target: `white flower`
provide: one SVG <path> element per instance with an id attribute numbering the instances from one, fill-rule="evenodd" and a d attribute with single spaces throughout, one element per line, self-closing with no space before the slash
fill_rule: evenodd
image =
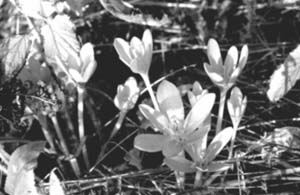
<path id="1" fill-rule="evenodd" d="M 94 57 L 94 52 L 93 47 L 91 43 L 87 43 L 83 45 L 80 51 L 80 57 L 79 55 L 80 61 L 80 65 L 78 70 L 71 68 L 69 71 L 70 74 L 74 80 L 78 83 L 86 83 L 90 78 L 96 69 L 97 65 L 97 64 Z"/>
<path id="2" fill-rule="evenodd" d="M 212 81 L 218 86 L 223 89 L 227 90 L 232 87 L 240 74 L 246 63 L 248 56 L 248 48 L 246 44 L 242 48 L 239 60 L 238 59 L 238 51 L 236 47 L 232 46 L 228 51 L 224 64 L 222 58 L 220 50 L 218 43 L 214 39 L 210 39 L 208 42 L 207 49 L 207 53 L 209 61 L 210 64 L 206 63 L 204 63 L 204 67 L 206 72 Z"/>
<path id="3" fill-rule="evenodd" d="M 237 128 L 243 115 L 245 111 L 247 102 L 247 98 L 245 96 L 243 99 L 243 95 L 241 91 L 238 87 L 234 87 L 231 92 L 231 94 L 229 99 L 227 102 L 227 106 L 230 117 L 233 124 L 233 126 Z"/>
<path id="4" fill-rule="evenodd" d="M 128 42 L 121 38 L 116 38 L 114 42 L 114 46 L 122 62 L 126 64 L 132 71 L 133 72 L 144 76 L 148 75 L 148 74 L 152 59 L 153 46 L 152 39 L 152 35 L 149 29 L 148 29 L 144 31 L 142 40 L 136 37 L 133 37 L 130 42 Z"/>
<path id="5" fill-rule="evenodd" d="M 125 112 L 131 109 L 135 106 L 137 99 L 138 99 L 140 90 L 137 84 L 137 82 L 135 78 L 133 77 L 129 77 L 126 81 L 124 85 L 119 85 L 117 89 L 117 93 L 114 99 L 115 106 L 121 111 L 123 111 Z"/>

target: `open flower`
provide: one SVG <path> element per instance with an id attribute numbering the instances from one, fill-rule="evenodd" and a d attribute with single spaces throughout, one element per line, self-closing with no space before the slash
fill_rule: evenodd
<path id="1" fill-rule="evenodd" d="M 194 142 L 186 146 L 185 148 L 188 153 L 192 159 L 192 161 L 187 159 L 183 156 L 175 156 L 167 158 L 164 161 L 171 169 L 184 172 L 193 172 L 198 171 L 213 172 L 222 171 L 226 170 L 232 166 L 225 163 L 221 163 L 214 160 L 231 139 L 234 133 L 234 129 L 231 127 L 227 127 L 215 136 L 213 140 L 212 140 L 206 149 L 206 142 L 203 149 L 203 144 L 199 141 Z M 203 136 L 207 136 L 204 133 Z"/>
<path id="2" fill-rule="evenodd" d="M 206 63 L 204 63 L 204 67 L 206 72 L 212 81 L 218 86 L 223 89 L 227 89 L 227 90 L 233 86 L 237 78 L 240 74 L 246 63 L 248 56 L 248 49 L 247 45 L 243 45 L 241 52 L 239 60 L 238 57 L 238 51 L 236 47 L 232 46 L 228 51 L 224 64 L 222 58 L 219 46 L 216 40 L 212 39 L 211 38 L 208 42 L 207 49 L 207 53 L 209 61 L 210 64 Z"/>
<path id="3" fill-rule="evenodd" d="M 94 57 L 94 51 L 93 47 L 91 43 L 86 43 L 81 47 L 79 58 L 80 58 L 79 63 L 80 64 L 77 70 L 72 68 L 69 71 L 69 73 L 72 77 L 77 83 L 86 83 L 90 78 L 95 71 L 97 66 L 97 64 Z"/>
<path id="4" fill-rule="evenodd" d="M 167 81 L 163 81 L 159 86 L 157 92 L 157 98 L 160 110 L 159 111 L 147 105 L 143 104 L 139 106 L 141 112 L 152 124 L 157 132 L 163 133 L 161 134 L 141 134 L 136 137 L 134 145 L 138 149 L 149 152 L 155 152 L 162 151 L 165 157 L 170 157 L 175 156 L 184 150 L 185 146 L 195 141 L 200 137 L 202 137 L 202 131 L 198 130 L 200 125 L 202 124 L 210 113 L 215 101 L 215 94 L 209 93 L 202 96 L 192 107 L 188 115 L 184 119 L 184 109 L 182 100 L 179 91 L 175 85 Z"/>
<path id="5" fill-rule="evenodd" d="M 144 76 L 148 75 L 148 73 L 150 66 L 152 58 L 153 45 L 152 40 L 152 35 L 149 29 L 148 29 L 144 31 L 143 36 L 141 41 L 138 37 L 134 37 L 128 42 L 121 38 L 116 38 L 114 41 L 114 46 L 119 56 L 120 60 L 128 66 L 132 71 L 133 72 L 141 75 Z"/>
<path id="6" fill-rule="evenodd" d="M 139 96 L 139 92 L 140 90 L 137 84 L 137 82 L 135 78 L 133 77 L 129 77 L 126 81 L 124 85 L 119 85 L 117 89 L 117 93 L 114 99 L 115 106 L 121 111 L 126 112 L 134 107 Z"/>
<path id="7" fill-rule="evenodd" d="M 247 102 L 247 97 L 244 97 L 243 99 L 243 95 L 241 91 L 238 87 L 234 87 L 231 92 L 231 94 L 229 99 L 227 102 L 227 106 L 230 117 L 234 127 L 237 128 L 245 111 Z"/>

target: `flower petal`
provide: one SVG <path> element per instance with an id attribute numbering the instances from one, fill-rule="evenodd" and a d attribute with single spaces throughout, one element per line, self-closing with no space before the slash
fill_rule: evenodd
<path id="1" fill-rule="evenodd" d="M 151 152 L 157 152 L 162 151 L 163 147 L 164 147 L 165 143 L 168 139 L 168 137 L 164 135 L 158 134 L 140 134 L 136 136 L 134 140 L 134 147 L 142 151 Z"/>
<path id="2" fill-rule="evenodd" d="M 223 66 L 223 62 L 220 50 L 220 48 L 216 40 L 214 39 L 209 39 L 207 46 L 207 53 L 209 60 L 209 61 L 212 66 L 219 66 L 219 67 Z"/>
<path id="3" fill-rule="evenodd" d="M 97 67 L 97 64 L 95 60 L 92 60 L 90 64 L 85 67 L 87 68 L 85 68 L 83 73 L 82 74 L 84 83 L 88 82 L 88 81 L 91 77 L 95 71 Z"/>
<path id="4" fill-rule="evenodd" d="M 120 60 L 128 66 L 130 67 L 130 64 L 132 60 L 130 53 L 130 48 L 129 43 L 124 40 L 125 39 L 120 38 L 116 38 L 114 41 L 114 44 L 113 44 L 119 56 Z"/>
<path id="5" fill-rule="evenodd" d="M 203 91 L 203 89 L 201 85 L 198 81 L 195 81 L 193 84 L 193 86 L 192 91 L 195 96 L 201 95 Z"/>
<path id="6" fill-rule="evenodd" d="M 166 158 L 164 161 L 164 162 L 167 166 L 173 170 L 178 171 L 184 172 L 187 173 L 191 173 L 196 171 L 195 167 L 194 169 L 194 164 L 193 162 L 188 160 L 183 157 L 179 156 L 177 156 L 170 158 Z"/>
<path id="7" fill-rule="evenodd" d="M 144 57 L 145 51 L 145 50 L 144 46 L 142 42 L 139 38 L 135 37 L 133 37 L 130 42 L 130 53 L 132 58 L 140 58 Z"/>
<path id="8" fill-rule="evenodd" d="M 183 148 L 181 144 L 174 140 L 173 140 L 170 139 L 165 142 L 162 152 L 163 150 L 163 155 L 166 157 L 170 157 L 175 156 L 181 152 L 182 150 L 183 152 Z"/>
<path id="9" fill-rule="evenodd" d="M 168 117 L 172 124 L 174 119 L 181 123 L 181 125 L 184 119 L 184 109 L 182 100 L 179 91 L 175 85 L 168 81 L 164 80 L 160 84 L 157 90 L 157 100 L 159 105 L 162 112 L 166 113 Z"/>
<path id="10" fill-rule="evenodd" d="M 69 73 L 72 77 L 77 83 L 82 83 L 83 81 L 82 75 L 76 70 L 71 68 L 69 69 Z"/>
<path id="11" fill-rule="evenodd" d="M 139 107 L 139 108 L 142 113 L 153 125 L 156 129 L 154 130 L 158 130 L 162 132 L 167 133 L 164 131 L 168 130 L 168 127 L 169 121 L 165 115 L 149 106 L 145 104 L 141 104 Z"/>
<path id="12" fill-rule="evenodd" d="M 205 71 L 214 84 L 215 84 L 221 87 L 224 86 L 224 80 L 223 73 L 224 71 L 222 67 L 222 70 L 216 69 L 216 67 L 213 67 L 213 66 L 206 63 L 204 63 L 204 67 Z"/>
<path id="13" fill-rule="evenodd" d="M 207 149 L 204 159 L 205 159 L 205 163 L 209 164 L 210 162 L 214 160 L 214 159 L 220 152 L 224 147 L 230 140 L 234 134 L 234 130 L 235 131 L 232 127 L 228 127 L 226 128 L 217 134 L 211 142 Z"/>
<path id="14" fill-rule="evenodd" d="M 241 70 L 243 69 L 247 61 L 249 53 L 249 50 L 247 45 L 244 45 L 242 48 L 239 60 L 238 68 L 239 66 Z"/>
<path id="15" fill-rule="evenodd" d="M 144 57 L 145 63 L 148 63 L 148 68 L 149 70 L 150 66 L 152 60 L 153 46 L 153 41 L 151 31 L 148 29 L 146 29 L 143 34 L 143 36 L 142 41 L 144 45 L 145 51 Z"/>
<path id="16" fill-rule="evenodd" d="M 186 134 L 187 134 L 193 131 L 197 128 L 198 128 L 201 123 L 206 119 L 210 113 L 215 101 L 215 94 L 211 93 L 209 93 L 202 96 L 195 104 L 192 108 L 185 120 L 184 123 L 183 128 Z"/>
<path id="17" fill-rule="evenodd" d="M 83 45 L 80 51 L 80 57 L 82 64 L 80 65 L 84 68 L 83 69 L 88 65 L 94 61 L 94 52 L 93 45 L 91 43 L 87 43 Z"/>
<path id="18" fill-rule="evenodd" d="M 233 72 L 233 71 L 236 67 L 238 60 L 238 51 L 236 47 L 234 46 L 232 46 L 228 51 L 225 61 L 224 66 L 224 71 L 225 69 L 224 75 L 226 79 L 224 80 L 228 80 Z"/>

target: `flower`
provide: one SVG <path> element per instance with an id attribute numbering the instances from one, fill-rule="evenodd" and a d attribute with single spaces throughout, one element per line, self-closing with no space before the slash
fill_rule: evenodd
<path id="1" fill-rule="evenodd" d="M 243 95 L 241 91 L 238 87 L 234 87 L 231 92 L 231 94 L 229 99 L 227 102 L 227 106 L 230 117 L 233 124 L 233 126 L 237 128 L 244 113 L 246 108 L 247 101 L 247 97 L 244 97 L 243 99 Z"/>
<path id="2" fill-rule="evenodd" d="M 114 99 L 115 106 L 121 111 L 125 112 L 131 109 L 135 106 L 137 99 L 138 99 L 140 90 L 137 84 L 137 82 L 135 78 L 133 77 L 129 77 L 126 81 L 124 85 L 119 85 L 117 89 L 117 93 Z"/>
<path id="3" fill-rule="evenodd" d="M 164 161 L 171 169 L 184 172 L 191 172 L 200 171 L 213 172 L 222 171 L 226 170 L 232 166 L 226 163 L 221 163 L 214 160 L 216 157 L 230 140 L 234 134 L 234 129 L 231 127 L 227 127 L 215 136 L 207 148 L 206 147 L 207 143 L 203 144 L 201 141 L 197 141 L 190 144 L 185 147 L 186 150 L 192 159 L 192 161 L 187 159 L 183 156 L 179 156 L 179 155 L 167 158 Z M 204 133 L 202 136 L 207 136 L 208 130 L 205 135 Z M 203 149 L 203 145 L 205 146 Z"/>
<path id="4" fill-rule="evenodd" d="M 170 157 L 175 156 L 184 150 L 185 146 L 195 141 L 200 137 L 202 137 L 202 131 L 198 130 L 200 125 L 205 121 L 210 113 L 215 101 L 215 94 L 209 93 L 202 96 L 192 107 L 185 119 L 184 116 L 184 109 L 182 100 L 179 91 L 175 85 L 167 81 L 163 81 L 159 86 L 157 92 L 157 98 L 159 106 L 159 111 L 147 105 L 143 104 L 139 106 L 141 112 L 153 125 L 155 131 L 162 133 L 163 134 L 141 134 L 136 137 L 134 144 L 137 149 L 148 152 L 155 152 L 162 151 L 165 157 Z"/>
<path id="5" fill-rule="evenodd" d="M 207 49 L 207 53 L 209 61 L 210 64 L 206 63 L 204 63 L 204 67 L 206 72 L 212 81 L 219 87 L 227 90 L 233 86 L 237 78 L 240 74 L 246 63 L 248 56 L 248 48 L 246 44 L 242 48 L 239 60 L 238 62 L 238 51 L 236 47 L 232 46 L 228 51 L 224 64 L 222 58 L 220 50 L 218 43 L 214 39 L 210 39 L 208 42 Z"/>
<path id="6" fill-rule="evenodd" d="M 73 68 L 71 68 L 69 69 L 69 73 L 72 77 L 77 83 L 86 83 L 90 78 L 95 71 L 97 66 L 97 64 L 94 57 L 94 52 L 93 47 L 91 43 L 87 43 L 83 45 L 80 51 L 80 55 L 79 56 L 80 60 L 78 60 L 80 65 L 79 64 L 78 70 Z"/>
<path id="7" fill-rule="evenodd" d="M 202 89 L 202 87 L 200 83 L 196 81 L 197 82 L 194 82 L 192 89 L 192 91 L 188 91 L 187 93 L 190 104 L 193 106 L 197 101 L 198 100 L 204 95 L 208 93 L 208 90 L 204 89 Z"/>
<path id="8" fill-rule="evenodd" d="M 132 71 L 133 72 L 141 75 L 144 76 L 148 75 L 148 74 L 152 59 L 153 46 L 152 39 L 152 35 L 149 29 L 148 29 L 144 31 L 143 36 L 141 41 L 138 37 L 134 37 L 128 42 L 121 38 L 116 38 L 114 41 L 114 46 L 119 56 L 120 60 L 128 66 Z"/>

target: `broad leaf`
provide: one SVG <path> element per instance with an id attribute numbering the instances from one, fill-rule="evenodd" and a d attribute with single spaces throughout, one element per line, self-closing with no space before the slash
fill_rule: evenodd
<path id="1" fill-rule="evenodd" d="M 226 128 L 217 134 L 211 142 L 207 149 L 204 159 L 205 163 L 209 163 L 215 159 L 215 158 L 225 146 L 230 140 L 232 137 L 234 133 L 234 129 L 232 127 L 228 127 Z"/>
<path id="2" fill-rule="evenodd" d="M 298 45 L 297 48 L 292 51 L 286 59 L 284 63 L 280 65 L 278 69 L 275 71 L 271 77 L 269 86 L 269 90 L 267 91 L 267 95 L 270 101 L 275 102 L 279 100 L 281 98 L 294 86 L 296 82 L 300 77 L 300 45 Z"/>
<path id="3" fill-rule="evenodd" d="M 53 19 L 48 21 L 47 25 L 43 26 L 41 29 L 41 35 L 42 33 L 46 60 L 52 65 L 56 75 L 62 79 L 67 86 L 68 83 L 72 83 L 71 78 L 68 78 L 68 74 L 67 71 L 71 68 L 79 71 L 80 63 L 81 65 L 79 56 L 80 46 L 78 41 L 76 37 L 74 24 L 72 23 L 67 15 L 58 15 Z M 57 63 L 57 57 L 62 63 Z"/>
<path id="4" fill-rule="evenodd" d="M 100 2 L 104 8 L 114 16 L 122 20 L 126 21 L 130 23 L 134 23 L 144 25 L 154 26 L 158 27 L 166 25 L 170 23 L 170 21 L 166 15 L 163 16 L 162 19 L 158 20 L 159 19 L 154 19 L 151 15 L 142 13 L 140 10 L 134 7 L 130 4 L 122 0 L 100 0 Z"/>
<path id="5" fill-rule="evenodd" d="M 9 161 L 8 168 L 7 178 L 5 184 L 5 189 L 6 193 L 13 195 L 27 195 L 27 192 L 31 191 L 34 195 L 35 190 L 34 173 L 33 171 L 37 164 L 37 159 L 40 154 L 43 150 L 45 146 L 45 141 L 35 141 L 17 148 L 12 154 Z"/>
<path id="6" fill-rule="evenodd" d="M 25 64 L 26 58 L 29 53 L 30 45 L 31 42 L 28 35 L 19 35 L 6 39 L 5 39 L 1 42 L 0 47 L 0 56 L 2 64 L 2 65 L 1 69 L 4 74 L 2 80 L 5 80 L 14 77 L 16 73 L 18 73 L 20 70 Z"/>

